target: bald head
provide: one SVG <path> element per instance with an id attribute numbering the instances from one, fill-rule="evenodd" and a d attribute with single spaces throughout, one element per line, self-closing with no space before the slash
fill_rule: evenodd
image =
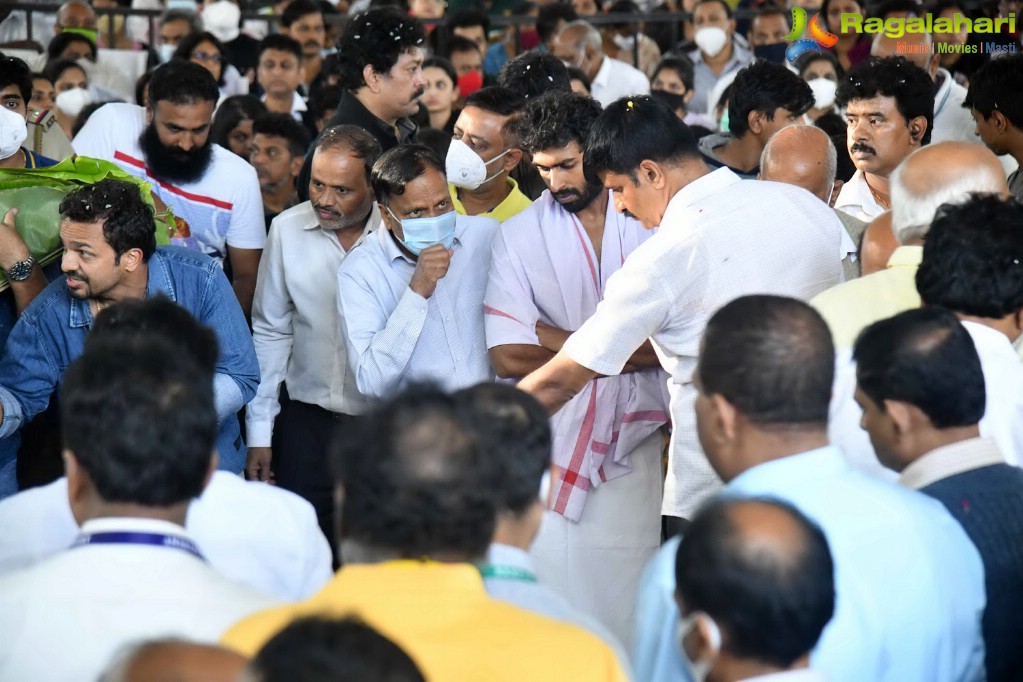
<path id="1" fill-rule="evenodd" d="M 176 640 L 162 640 L 142 644 L 134 648 L 116 662 L 114 666 L 100 678 L 100 682 L 234 682 L 247 664 L 247 659 L 234 651 L 215 646 Z"/>
<path id="2" fill-rule="evenodd" d="M 814 126 L 793 125 L 781 129 L 770 138 L 762 153 L 760 167 L 760 179 L 785 183 L 804 188 L 826 203 L 829 201 L 837 170 L 837 152 L 831 140 L 823 130 Z"/>
<path id="3" fill-rule="evenodd" d="M 70 0 L 59 7 L 57 12 L 55 25 L 58 30 L 65 28 L 87 28 L 94 29 L 97 25 L 97 17 L 95 11 L 88 3 L 83 0 Z"/>
<path id="4" fill-rule="evenodd" d="M 939 207 L 946 203 L 958 203 L 966 200 L 971 193 L 1008 195 L 1008 188 L 1003 169 L 996 156 L 985 145 L 963 142 L 942 142 L 919 148 L 902 161 L 891 175 L 892 231 L 898 243 L 909 244 L 921 240 L 926 233 Z"/>
<path id="5" fill-rule="evenodd" d="M 936 76 L 936 72 L 940 55 L 933 51 L 932 39 L 929 33 L 906 33 L 898 38 L 893 38 L 882 32 L 875 36 L 871 49 L 871 56 L 880 58 L 898 56 L 902 56 L 929 73 L 933 80 Z"/>
<path id="6" fill-rule="evenodd" d="M 680 544 L 676 560 L 676 594 L 682 613 L 703 612 L 716 622 L 723 635 L 722 653 L 782 670 L 791 667 L 812 649 L 834 611 L 834 568 L 827 542 L 820 529 L 794 507 L 779 501 L 724 498 L 707 505 L 696 514 Z"/>

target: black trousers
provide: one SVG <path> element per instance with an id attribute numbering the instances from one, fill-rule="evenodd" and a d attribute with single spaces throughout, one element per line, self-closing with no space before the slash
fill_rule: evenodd
<path id="1" fill-rule="evenodd" d="M 281 395 L 281 411 L 275 422 L 273 444 L 275 477 L 278 485 L 301 496 L 312 504 L 316 512 L 320 527 L 332 548 L 337 564 L 337 537 L 334 497 L 334 479 L 329 461 L 331 444 L 335 438 L 354 422 L 357 417 L 330 412 L 318 406 L 295 401 Z"/>

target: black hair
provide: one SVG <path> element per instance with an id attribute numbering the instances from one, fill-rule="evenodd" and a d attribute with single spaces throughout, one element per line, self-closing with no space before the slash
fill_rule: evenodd
<path id="1" fill-rule="evenodd" d="M 886 399 L 909 403 L 920 409 L 937 429 L 976 425 L 985 414 L 986 388 L 979 357 L 971 337 L 952 312 L 934 305 L 906 311 L 868 326 L 859 334 L 853 349 L 858 387 L 878 406 L 882 407 Z"/>
<path id="2" fill-rule="evenodd" d="M 751 295 L 738 298 L 719 309 L 711 318 L 705 329 L 697 371 L 701 392 L 707 395 L 720 395 L 736 406 L 746 419 L 762 428 L 823 427 L 827 424 L 834 370 L 835 354 L 830 330 L 819 314 L 804 302 L 791 298 L 769 295 Z"/>
<path id="3" fill-rule="evenodd" d="M 88 75 L 84 68 L 75 60 L 61 58 L 51 61 L 46 64 L 43 69 L 43 74 L 51 83 L 55 85 L 57 81 L 64 72 L 72 68 L 77 69 L 84 73 L 88 82 Z"/>
<path id="4" fill-rule="evenodd" d="M 885 0 L 875 6 L 872 13 L 873 17 L 884 19 L 892 14 L 900 12 L 905 12 L 913 17 L 917 17 L 921 16 L 921 5 L 914 0 Z"/>
<path id="5" fill-rule="evenodd" d="M 706 612 L 720 627 L 723 634 L 722 648 L 735 657 L 753 660 L 786 669 L 813 649 L 835 610 L 834 562 L 825 535 L 816 524 L 792 505 L 776 499 L 745 499 L 724 497 L 713 501 L 701 508 L 681 539 L 676 557 L 675 572 L 677 593 L 688 612 Z M 752 505 L 773 507 L 789 516 L 798 529 L 799 541 L 797 547 L 784 547 L 781 540 L 771 543 L 749 539 L 735 516 L 737 509 Z"/>
<path id="6" fill-rule="evenodd" d="M 72 190 L 60 201 L 59 210 L 62 220 L 80 223 L 94 223 L 102 221 L 104 237 L 118 258 L 131 249 L 140 249 L 146 262 L 156 249 L 155 233 L 156 227 L 153 208 L 143 200 L 141 187 L 131 182 L 108 178 Z"/>
<path id="7" fill-rule="evenodd" d="M 210 141 L 230 150 L 228 138 L 229 134 L 244 120 L 255 120 L 258 116 L 267 111 L 265 106 L 259 99 L 252 95 L 237 95 L 226 98 L 217 109 L 210 130 Z"/>
<path id="8" fill-rule="evenodd" d="M 60 397 L 64 445 L 72 452 L 104 502 L 163 507 L 187 502 L 201 494 L 209 469 L 217 431 L 217 419 L 210 373 L 201 367 L 198 362 L 156 334 L 139 334 L 133 341 L 123 338 L 95 342 L 70 366 L 64 376 Z"/>
<path id="9" fill-rule="evenodd" d="M 466 407 L 457 399 L 429 386 L 414 386 L 356 422 L 354 431 L 336 441 L 335 452 L 339 485 L 344 489 L 339 511 L 341 540 L 353 540 L 365 547 L 395 553 L 400 557 L 419 559 L 442 553 L 468 560 L 484 556 L 495 527 L 501 481 L 499 465 L 481 442 Z"/>
<path id="10" fill-rule="evenodd" d="M 997 108 L 1016 129 L 1023 131 L 1023 55 L 1013 55 L 987 61 L 970 77 L 969 88 L 962 107 L 974 109 L 987 120 Z"/>
<path id="11" fill-rule="evenodd" d="M 201 32 L 203 29 L 202 19 L 198 12 L 185 9 L 173 8 L 165 11 L 159 18 L 160 25 L 176 21 L 187 21 L 189 24 L 189 33 Z"/>
<path id="12" fill-rule="evenodd" d="M 31 99 L 33 75 L 26 62 L 18 58 L 5 55 L 0 51 L 0 89 L 13 85 L 17 86 L 26 107 Z"/>
<path id="13" fill-rule="evenodd" d="M 389 206 L 392 195 L 403 195 L 408 183 L 423 175 L 430 168 L 445 172 L 444 164 L 429 147 L 419 144 L 409 144 L 393 148 L 382 154 L 373 167 L 371 174 L 371 184 L 377 200 L 381 205 Z"/>
<path id="14" fill-rule="evenodd" d="M 601 114 L 602 110 L 598 102 L 589 97 L 573 93 L 567 94 L 558 93 L 546 95 L 529 101 L 518 124 L 518 135 L 520 144 L 525 151 L 532 154 L 548 149 L 563 147 L 574 141 L 584 148 L 593 126 Z"/>
<path id="15" fill-rule="evenodd" d="M 453 53 L 475 52 L 480 53 L 480 47 L 476 42 L 460 35 L 449 35 L 446 40 L 444 50 L 444 56 L 450 60 Z"/>
<path id="16" fill-rule="evenodd" d="M 734 17 L 734 13 L 730 5 L 724 0 L 698 0 L 694 5 L 691 15 L 694 16 L 697 8 L 702 5 L 709 4 L 718 4 L 723 7 L 729 20 Z"/>
<path id="17" fill-rule="evenodd" d="M 158 102 L 167 101 L 176 105 L 203 102 L 217 103 L 220 93 L 215 79 L 207 69 L 199 64 L 188 61 L 174 59 L 154 70 L 149 85 L 149 96 L 150 106 L 155 109 Z"/>
<path id="18" fill-rule="evenodd" d="M 577 80 L 581 82 L 588 93 L 590 93 L 592 89 L 592 84 L 587 75 L 579 68 L 574 66 L 572 67 L 567 67 L 568 75 L 570 81 Z"/>
<path id="19" fill-rule="evenodd" d="M 194 316 L 175 302 L 161 294 L 152 298 L 124 300 L 104 309 L 97 315 L 86 339 L 85 350 L 89 350 L 94 344 L 119 339 L 133 340 L 144 335 L 158 336 L 170 342 L 177 350 L 178 354 L 183 353 L 195 360 L 199 367 L 206 371 L 212 382 L 219 357 L 218 340 L 212 329 L 196 320 Z"/>
<path id="20" fill-rule="evenodd" d="M 749 115 L 754 112 L 759 112 L 765 115 L 769 121 L 773 121 L 775 109 L 782 108 L 796 115 L 805 114 L 814 104 L 814 95 L 808 84 L 784 65 L 760 60 L 755 61 L 739 70 L 732 84 L 731 96 L 728 101 L 729 131 L 736 138 L 743 138 L 749 130 Z"/>
<path id="21" fill-rule="evenodd" d="M 517 93 L 507 88 L 500 86 L 486 86 L 466 97 L 464 107 L 475 107 L 500 116 L 511 116 L 522 110 L 525 100 Z"/>
<path id="22" fill-rule="evenodd" d="M 152 73 L 148 71 L 144 73 L 136 80 L 134 93 L 135 103 L 139 106 L 145 106 L 145 96 L 148 89 L 148 85 L 151 78 Z"/>
<path id="23" fill-rule="evenodd" d="M 934 119 L 934 83 L 926 71 L 900 55 L 882 58 L 871 57 L 853 66 L 844 77 L 839 80 L 836 95 L 836 104 L 844 109 L 851 100 L 870 99 L 880 96 L 894 98 L 897 109 L 908 125 L 910 120 L 922 116 L 926 118 L 927 125 L 922 145 L 930 142 Z"/>
<path id="24" fill-rule="evenodd" d="M 452 142 L 452 135 L 448 132 L 438 129 L 424 127 L 417 130 L 417 137 L 418 143 L 426 146 L 431 149 L 438 158 L 445 158 Z"/>
<path id="25" fill-rule="evenodd" d="M 522 95 L 526 99 L 550 92 L 571 92 L 571 85 L 565 65 L 551 53 L 534 50 L 530 50 L 507 61 L 501 68 L 497 81 L 499 85 Z"/>
<path id="26" fill-rule="evenodd" d="M 217 80 L 217 85 L 224 85 L 225 81 L 225 72 L 228 65 L 227 53 L 222 41 L 213 34 L 207 31 L 202 31 L 189 34 L 181 39 L 172 55 L 172 60 L 176 60 L 191 61 L 193 52 L 200 43 L 205 42 L 209 42 L 213 44 L 217 50 L 221 58 L 221 65 L 220 76 Z"/>
<path id="27" fill-rule="evenodd" d="M 548 414 L 535 398 L 509 384 L 483 383 L 458 392 L 455 397 L 463 402 L 473 419 L 479 439 L 485 443 L 489 456 L 495 459 L 501 468 L 500 510 L 520 515 L 527 511 L 537 502 L 541 480 L 545 472 L 550 469 L 552 437 Z"/>
<path id="28" fill-rule="evenodd" d="M 693 91 L 695 84 L 694 66 L 691 60 L 687 57 L 683 55 L 666 57 L 659 62 L 655 68 L 651 80 L 661 71 L 667 69 L 676 73 L 683 84 L 687 92 Z"/>
<path id="29" fill-rule="evenodd" d="M 367 185 L 371 185 L 371 171 L 381 155 L 382 151 L 379 141 L 371 134 L 362 127 L 351 124 L 341 124 L 325 129 L 313 145 L 314 152 L 322 150 L 342 149 L 363 160 Z"/>
<path id="30" fill-rule="evenodd" d="M 68 31 L 64 31 L 56 34 L 48 44 L 46 52 L 48 60 L 61 59 L 61 55 L 67 47 L 73 43 L 78 42 L 86 43 L 89 46 L 91 55 L 90 60 L 95 62 L 98 53 L 96 43 L 85 35 Z"/>
<path id="31" fill-rule="evenodd" d="M 260 59 L 267 50 L 274 50 L 289 53 L 295 56 L 300 65 L 303 60 L 303 56 L 302 45 L 295 39 L 283 34 L 270 34 L 263 39 L 259 44 L 258 53 Z"/>
<path id="32" fill-rule="evenodd" d="M 555 2 L 539 7 L 535 22 L 535 28 L 541 43 L 546 45 L 553 38 L 558 28 L 558 24 L 563 21 L 567 24 L 579 19 L 578 15 L 570 4 L 565 2 Z"/>
<path id="33" fill-rule="evenodd" d="M 320 4 L 314 0 L 292 0 L 285 8 L 281 14 L 280 22 L 283 28 L 287 28 L 307 15 L 316 14 L 323 14 Z"/>
<path id="34" fill-rule="evenodd" d="M 309 110 L 314 120 L 320 119 L 329 110 L 336 110 L 340 103 L 343 93 L 343 88 L 339 85 L 322 85 L 313 92 L 309 99 Z"/>
<path id="35" fill-rule="evenodd" d="M 959 0 L 937 0 L 936 2 L 932 3 L 928 11 L 936 18 L 943 12 L 950 9 L 959 10 L 962 15 L 967 17 L 968 11 L 967 5 Z"/>
<path id="36" fill-rule="evenodd" d="M 989 194 L 973 194 L 965 202 L 941 206 L 924 239 L 923 257 L 916 275 L 916 285 L 924 304 L 942 306 L 958 313 L 985 318 L 1000 318 L 1023 309 L 1023 207 L 1009 198 L 1005 199 Z"/>
<path id="37" fill-rule="evenodd" d="M 294 621 L 267 641 L 255 656 L 248 667 L 260 682 L 424 682 L 425 678 L 408 655 L 396 644 L 366 624 L 353 617 L 335 620 L 324 617 L 306 617 Z"/>
<path id="38" fill-rule="evenodd" d="M 622 98 L 612 103 L 604 110 L 591 129 L 584 153 L 586 176 L 594 178 L 605 172 L 629 175 L 634 183 L 638 183 L 636 171 L 643 160 L 667 163 L 700 158 L 695 138 L 689 129 L 666 104 L 649 96 L 632 96 Z"/>
<path id="39" fill-rule="evenodd" d="M 253 124 L 253 135 L 260 134 L 283 138 L 287 143 L 288 151 L 293 157 L 300 156 L 304 157 L 309 146 L 310 141 L 308 132 L 302 124 L 297 122 L 291 114 L 283 113 L 266 112 L 257 117 Z"/>
<path id="40" fill-rule="evenodd" d="M 489 16 L 484 12 L 478 9 L 472 8 L 464 8 L 453 11 L 446 19 L 446 26 L 449 36 L 454 34 L 454 29 L 459 28 L 470 28 L 476 26 L 482 26 L 485 35 L 489 35 L 491 28 L 491 22 Z"/>
<path id="41" fill-rule="evenodd" d="M 362 12 L 350 19 L 338 44 L 338 68 L 342 85 L 353 92 L 366 85 L 363 73 L 365 66 L 370 66 L 377 74 L 388 75 L 402 54 L 424 46 L 425 34 L 419 22 L 402 14 L 392 7 L 382 7 Z"/>
<path id="42" fill-rule="evenodd" d="M 437 56 L 433 56 L 423 61 L 423 69 L 432 67 L 441 69 L 450 79 L 453 86 L 457 87 L 458 79 L 458 75 L 449 59 Z"/>
<path id="43" fill-rule="evenodd" d="M 810 51 L 796 60 L 795 65 L 801 78 L 805 77 L 805 73 L 811 64 L 818 61 L 827 61 L 834 67 L 836 74 L 836 78 L 840 80 L 846 74 L 837 57 L 832 52 L 814 52 Z"/>

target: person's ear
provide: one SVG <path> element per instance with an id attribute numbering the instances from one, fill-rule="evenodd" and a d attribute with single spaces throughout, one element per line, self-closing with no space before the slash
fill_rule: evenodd
<path id="1" fill-rule="evenodd" d="M 304 157 L 300 155 L 296 155 L 291 161 L 290 170 L 290 174 L 293 179 L 298 177 L 301 171 L 301 169 L 304 163 Z"/>
<path id="2" fill-rule="evenodd" d="M 840 193 L 845 181 L 841 179 L 836 178 L 835 182 L 829 202 L 829 206 L 833 208 L 839 194 Z"/>
<path id="3" fill-rule="evenodd" d="M 889 399 L 885 399 L 882 406 L 885 413 L 892 422 L 897 437 L 902 438 L 911 433 L 913 424 L 913 416 L 909 405 L 905 402 Z"/>
<path id="4" fill-rule="evenodd" d="M 637 171 L 639 179 L 648 183 L 652 188 L 660 190 L 664 188 L 667 184 L 667 177 L 663 169 L 659 163 L 651 160 L 642 160 Z"/>
<path id="5" fill-rule="evenodd" d="M 763 130 L 765 119 L 766 117 L 764 113 L 759 111 L 753 110 L 748 114 L 747 121 L 748 128 L 751 133 L 758 136 Z"/>
<path id="6" fill-rule="evenodd" d="M 503 158 L 503 162 L 502 166 L 504 170 L 512 170 L 516 168 L 522 159 L 522 151 L 517 148 L 511 148 L 509 152 Z"/>
<path id="7" fill-rule="evenodd" d="M 729 35 L 733 35 L 735 31 L 736 27 L 736 22 L 734 18 L 729 20 L 726 26 L 725 30 Z"/>
<path id="8" fill-rule="evenodd" d="M 721 643 L 720 632 L 714 622 L 707 615 L 699 614 L 690 635 L 692 661 L 715 661 L 720 653 Z"/>
<path id="9" fill-rule="evenodd" d="M 989 124 L 1000 134 L 1004 134 L 1007 130 L 1009 124 L 1008 120 L 1002 112 L 996 109 L 992 111 L 992 113 L 988 120 Z"/>
<path id="10" fill-rule="evenodd" d="M 133 272 L 139 268 L 144 263 L 144 259 L 142 250 L 138 248 L 132 248 L 120 255 L 120 264 L 123 270 L 127 272 Z"/>
<path id="11" fill-rule="evenodd" d="M 76 522 L 80 525 L 87 519 L 89 506 L 92 495 L 93 487 L 90 479 L 74 453 L 68 449 L 64 449 L 62 453 L 65 475 L 67 482 L 67 490 L 68 502 Z"/>
<path id="12" fill-rule="evenodd" d="M 694 96 L 695 92 L 694 90 L 687 90 L 683 94 L 683 101 L 687 106 Z"/>
<path id="13" fill-rule="evenodd" d="M 709 395 L 712 405 L 714 422 L 716 429 L 726 441 L 734 441 L 738 430 L 738 412 L 734 405 L 728 401 L 725 397 L 720 394 Z"/>
<path id="14" fill-rule="evenodd" d="M 382 75 L 375 70 L 372 65 L 366 65 L 363 70 L 363 78 L 368 88 L 375 94 L 379 94 L 381 90 L 381 82 L 383 79 Z"/>
<path id="15" fill-rule="evenodd" d="M 917 145 L 921 145 L 926 132 L 928 123 L 926 118 L 922 116 L 917 116 L 909 122 L 909 129 L 912 142 Z"/>

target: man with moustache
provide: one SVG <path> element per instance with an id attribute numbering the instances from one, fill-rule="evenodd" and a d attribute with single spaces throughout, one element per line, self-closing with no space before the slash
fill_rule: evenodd
<path id="1" fill-rule="evenodd" d="M 245 415 L 249 450 L 246 472 L 248 479 L 276 482 L 282 487 L 297 493 L 314 505 L 325 536 L 333 538 L 333 491 L 328 464 L 328 450 L 334 431 L 343 431 L 366 406 L 347 359 L 335 284 L 340 263 L 379 225 L 380 215 L 375 209 L 369 174 L 380 153 L 380 146 L 368 132 L 351 124 L 327 129 L 315 144 L 309 190 L 310 200 L 286 210 L 273 220 L 259 271 L 253 309 L 253 338 L 261 374 L 260 386 Z M 282 381 L 287 387 L 287 395 L 279 394 Z M 272 454 L 276 454 L 275 466 L 271 467 Z"/>
<path id="2" fill-rule="evenodd" d="M 558 473 L 544 522 L 532 550 L 539 578 L 565 596 L 571 605 L 604 622 L 622 642 L 629 640 L 633 599 L 643 565 L 659 546 L 662 437 L 658 428 L 668 420 L 666 378 L 648 341 L 633 354 L 623 375 L 595 379 L 552 418 L 553 462 Z M 554 357 L 566 339 L 596 311 L 609 278 L 620 269 L 627 256 L 654 233 L 632 217 L 617 213 L 603 185 L 588 182 L 583 171 L 583 145 L 602 108 L 595 100 L 578 94 L 559 94 L 530 99 L 519 125 L 520 141 L 548 188 L 533 205 L 502 224 L 495 241 L 484 308 L 488 349 L 497 374 L 503 378 L 522 378 Z"/>
<path id="3" fill-rule="evenodd" d="M 851 179 L 845 183 L 833 207 L 868 223 L 891 208 L 890 200 L 889 177 L 902 160 L 916 149 L 930 142 L 934 118 L 933 82 L 927 72 L 903 57 L 899 57 L 872 58 L 857 65 L 840 81 L 836 95 L 836 104 L 846 111 L 848 151 L 857 170 Z"/>
<path id="4" fill-rule="evenodd" d="M 195 249 L 221 262 L 228 257 L 232 267 L 234 292 L 247 316 L 250 312 L 258 265 L 266 234 L 261 212 L 262 204 L 258 179 L 253 168 L 240 157 L 211 142 L 209 135 L 214 107 L 219 95 L 217 83 L 206 68 L 190 62 L 174 61 L 155 69 L 149 84 L 149 103 L 147 107 L 119 103 L 105 105 L 93 114 L 72 143 L 77 154 L 111 161 L 130 173 L 150 183 L 154 195 L 173 211 L 178 226 L 171 238 L 173 243 Z"/>
<path id="5" fill-rule="evenodd" d="M 404 15 L 390 7 L 381 7 L 355 15 L 346 25 L 344 34 L 337 47 L 337 67 L 340 80 L 345 89 L 337 108 L 327 127 L 343 124 L 358 125 L 372 134 L 385 152 L 399 145 L 416 141 L 417 126 L 411 119 L 419 110 L 419 99 L 426 88 L 421 66 L 424 59 L 425 34 L 421 25 L 413 18 Z M 311 157 L 307 155 L 298 183 L 300 198 L 306 201 Z"/>
<path id="6" fill-rule="evenodd" d="M 249 160 L 256 172 L 259 180 L 266 227 L 269 232 L 272 221 L 283 211 L 299 203 L 295 189 L 295 181 L 309 145 L 309 137 L 304 127 L 288 114 L 267 112 L 260 115 L 253 121 L 253 136 L 249 151 Z"/>

